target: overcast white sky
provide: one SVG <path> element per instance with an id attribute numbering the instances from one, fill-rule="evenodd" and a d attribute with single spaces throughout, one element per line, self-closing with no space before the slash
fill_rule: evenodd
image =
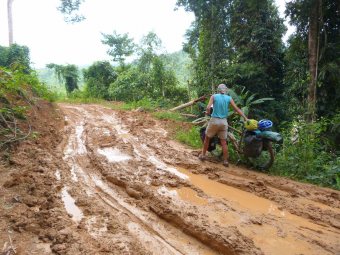
<path id="1" fill-rule="evenodd" d="M 194 19 L 193 14 L 185 12 L 182 8 L 174 12 L 176 0 L 86 0 L 83 4 L 81 11 L 87 19 L 77 24 L 66 24 L 62 16 L 56 9 L 59 4 L 60 0 L 14 0 L 13 7 L 14 35 L 14 41 L 21 45 L 26 45 L 30 48 L 31 58 L 34 68 L 42 68 L 48 63 L 85 65 L 91 64 L 95 61 L 111 59 L 106 53 L 107 47 L 101 43 L 102 37 L 101 33 L 110 34 L 115 30 L 119 33 L 128 33 L 138 44 L 141 37 L 153 30 L 161 39 L 163 46 L 168 53 L 180 50 L 184 39 L 183 35 Z M 7 13 L 6 0 L 0 0 L 0 44 L 4 46 L 8 45 Z M 276 0 L 279 4 L 279 9 L 282 14 L 284 10 L 284 0 Z"/>

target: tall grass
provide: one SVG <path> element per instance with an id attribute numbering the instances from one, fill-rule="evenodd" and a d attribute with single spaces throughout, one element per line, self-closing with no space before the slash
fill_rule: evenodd
<path id="1" fill-rule="evenodd" d="M 202 147 L 202 143 L 200 137 L 199 131 L 199 127 L 198 127 L 195 126 L 188 130 L 178 129 L 176 133 L 175 138 L 179 141 L 190 146 L 191 147 L 195 149 L 201 148 Z"/>
<path id="2" fill-rule="evenodd" d="M 183 121 L 185 121 L 185 117 L 184 119 L 181 114 L 177 112 L 163 111 L 157 111 L 159 112 L 154 112 L 152 115 L 155 117 L 159 119 L 166 120 Z"/>

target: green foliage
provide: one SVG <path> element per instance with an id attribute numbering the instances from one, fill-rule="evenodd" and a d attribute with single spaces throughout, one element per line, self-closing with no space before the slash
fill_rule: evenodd
<path id="1" fill-rule="evenodd" d="M 321 119 L 315 123 L 310 124 L 300 120 L 292 124 L 284 133 L 284 142 L 283 146 L 277 155 L 274 165 L 270 171 L 273 173 L 282 175 L 299 180 L 310 182 L 316 184 L 340 189 L 340 184 L 339 180 L 340 176 L 340 156 L 339 151 L 331 151 L 330 141 L 326 137 L 330 124 L 329 120 L 325 119 Z"/>
<path id="2" fill-rule="evenodd" d="M 188 41 L 184 46 L 185 51 L 190 54 L 195 72 L 193 79 L 193 85 L 199 96 L 214 91 L 216 85 L 220 83 L 226 83 L 231 87 L 236 84 L 246 87 L 250 92 L 255 93 L 263 97 L 274 97 L 281 100 L 283 91 L 283 63 L 284 49 L 282 39 L 285 28 L 276 8 L 271 0 L 263 0 L 259 1 L 251 0 L 238 0 L 200 1 L 185 0 L 178 0 L 177 5 L 182 6 L 195 14 L 196 20 L 186 35 Z M 268 111 L 272 111 L 271 115 L 280 115 L 280 108 L 275 104 L 265 104 L 258 108 Z"/>
<path id="3" fill-rule="evenodd" d="M 263 0 L 259 1 L 249 0 L 245 1 L 239 0 L 233 0 L 231 8 L 229 36 L 230 42 L 230 57 L 225 69 L 225 74 L 226 83 L 231 85 L 235 84 L 246 87 L 251 93 L 256 94 L 262 97 L 274 97 L 278 100 L 282 100 L 284 87 L 283 84 L 284 71 L 283 67 L 284 47 L 282 40 L 282 36 L 285 31 L 285 27 L 282 20 L 279 16 L 278 11 L 273 2 L 269 0 Z M 270 103 L 261 105 L 259 109 L 267 112 L 272 116 L 282 118 L 286 116 L 281 115 L 280 107 Z"/>
<path id="4" fill-rule="evenodd" d="M 161 41 L 159 37 L 153 32 L 149 32 L 148 34 L 141 39 L 141 43 L 138 48 L 138 52 L 139 58 L 137 61 L 137 64 L 140 71 L 146 73 L 150 73 L 151 71 L 152 66 L 156 60 L 158 62 L 157 58 L 161 58 L 159 57 L 157 52 L 158 52 L 161 46 Z"/>
<path id="5" fill-rule="evenodd" d="M 256 110 L 256 105 L 259 105 L 264 103 L 267 101 L 271 101 L 275 99 L 273 98 L 262 98 L 256 99 L 257 94 L 253 94 L 244 87 L 243 86 L 237 94 L 234 90 L 230 89 L 229 88 L 228 93 L 233 99 L 236 104 L 241 107 L 241 109 L 247 117 L 249 114 L 251 110 L 252 112 L 252 118 L 259 118 L 260 114 L 260 112 Z M 235 112 L 231 111 L 229 114 L 229 116 L 233 114 Z"/>
<path id="6" fill-rule="evenodd" d="M 166 120 L 167 120 L 184 121 L 184 118 L 177 112 L 162 111 L 158 111 L 158 112 L 153 113 L 153 116 L 159 119 Z"/>
<path id="7" fill-rule="evenodd" d="M 83 70 L 84 75 L 84 79 L 86 83 L 85 89 L 85 93 L 90 97 L 106 99 L 106 100 L 110 99 L 109 92 L 108 90 L 111 83 L 112 83 L 117 79 L 117 75 L 110 63 L 106 61 L 102 61 L 100 62 L 96 62 L 87 69 Z"/>
<path id="8" fill-rule="evenodd" d="M 199 127 L 193 127 L 187 131 L 182 129 L 178 129 L 178 130 L 176 133 L 175 138 L 179 141 L 192 147 L 193 148 L 197 149 L 202 147 L 202 143 L 199 134 Z"/>
<path id="9" fill-rule="evenodd" d="M 177 85 L 177 81 L 175 73 L 170 69 L 165 66 L 166 57 L 155 55 L 150 60 L 151 62 L 146 61 L 146 58 L 141 57 L 136 63 L 137 64 L 125 68 L 119 73 L 117 79 L 109 86 L 109 95 L 115 100 L 129 102 L 141 101 L 144 98 L 148 98 L 154 101 L 158 101 L 164 105 L 169 105 L 171 100 L 171 104 L 177 104 L 181 102 L 188 101 L 188 93 L 186 89 Z M 143 61 L 144 65 L 143 65 L 138 61 Z M 148 68 L 146 64 L 149 64 Z"/>
<path id="10" fill-rule="evenodd" d="M 303 112 L 307 108 L 305 100 L 307 97 L 307 89 L 309 81 L 308 68 L 308 51 L 307 46 L 303 37 L 298 35 L 294 36 L 291 36 L 288 41 L 288 47 L 286 51 L 284 59 L 285 65 L 285 73 L 284 82 L 285 88 L 284 93 L 285 103 L 290 105 L 286 108 L 287 112 L 287 116 L 295 116 Z"/>
<path id="11" fill-rule="evenodd" d="M 0 147 L 2 147 L 27 138 L 32 134 L 31 126 L 27 120 L 26 115 L 28 110 L 33 107 L 37 96 L 52 100 L 54 99 L 53 94 L 47 90 L 47 89 L 44 85 L 40 83 L 35 73 L 28 73 L 25 66 L 13 66 L 12 70 L 0 68 Z"/>
<path id="12" fill-rule="evenodd" d="M 60 82 L 61 82 L 65 83 L 65 87 L 67 94 L 69 94 L 75 90 L 80 88 L 78 86 L 79 76 L 79 71 L 77 66 L 73 65 L 66 65 L 66 66 L 54 64 L 55 63 L 50 63 L 52 64 L 46 64 L 47 68 L 54 69 L 55 72 Z"/>
<path id="13" fill-rule="evenodd" d="M 112 98 L 116 101 L 138 101 L 142 99 L 146 95 L 146 91 L 144 90 L 147 78 L 147 74 L 140 73 L 136 67 L 132 67 L 119 74 L 116 80 L 110 85 L 109 89 L 109 93 Z"/>
<path id="14" fill-rule="evenodd" d="M 10 67 L 16 68 L 13 66 L 18 66 L 27 73 L 30 71 L 30 63 L 29 48 L 26 46 L 21 46 L 17 44 L 13 44 L 9 47 L 6 47 L 0 46 L 0 66 L 8 68 L 12 68 Z"/>
<path id="15" fill-rule="evenodd" d="M 77 12 L 79 9 L 82 2 L 84 2 L 84 0 L 60 0 L 60 5 L 58 8 L 59 11 L 65 15 L 64 18 L 66 22 L 70 23 L 74 23 L 79 22 L 85 19 L 85 17 Z"/>
<path id="16" fill-rule="evenodd" d="M 110 48 L 107 52 L 113 59 L 113 61 L 118 62 L 122 65 L 123 65 L 126 58 L 126 57 L 131 56 L 134 52 L 135 45 L 133 41 L 133 39 L 129 38 L 128 33 L 120 35 L 115 30 L 112 35 L 106 34 L 102 34 L 104 38 L 102 41 L 102 43 L 109 46 Z"/>
<path id="17" fill-rule="evenodd" d="M 340 13 L 339 11 L 340 5 L 339 1 L 329 0 L 321 1 L 320 16 L 318 20 L 319 33 L 318 34 L 318 67 L 317 88 L 316 93 L 317 103 L 316 107 L 318 116 L 332 116 L 340 111 L 340 104 L 338 103 L 340 99 L 340 76 L 338 75 L 340 68 Z M 287 51 L 286 58 L 286 67 L 287 71 L 285 79 L 285 84 L 287 88 L 287 95 L 289 95 L 291 100 L 291 105 L 298 105 L 297 101 L 303 106 L 293 110 L 301 113 L 305 111 L 306 105 L 307 85 L 310 81 L 308 65 L 308 32 L 310 17 L 310 11 L 315 1 L 292 0 L 287 3 L 286 14 L 290 19 L 291 24 L 296 26 L 296 33 L 291 37 Z"/>
<path id="18" fill-rule="evenodd" d="M 183 6 L 188 10 L 193 11 L 197 20 L 188 31 L 186 35 L 189 41 L 185 44 L 184 48 L 190 55 L 194 63 L 193 67 L 195 71 L 193 84 L 199 96 L 206 94 L 213 90 L 213 86 L 217 83 L 222 80 L 225 74 L 224 63 L 228 56 L 227 45 L 228 43 L 227 32 L 229 28 L 228 23 L 229 22 L 228 11 L 230 0 L 206 1 L 187 1 L 177 0 L 177 6 Z"/>

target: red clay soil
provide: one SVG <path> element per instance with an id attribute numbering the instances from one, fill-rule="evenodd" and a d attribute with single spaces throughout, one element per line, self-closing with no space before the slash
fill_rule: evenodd
<path id="1" fill-rule="evenodd" d="M 170 139 L 169 122 L 156 120 L 146 113 L 134 111 L 116 111 L 97 105 L 82 105 L 60 104 L 55 106 L 42 102 L 30 118 L 39 137 L 23 142 L 15 148 L 10 156 L 3 157 L 0 167 L 0 254 L 23 254 L 205 254 L 286 254 L 340 254 L 340 192 L 252 171 L 232 165 L 228 169 L 217 163 L 207 161 L 203 163 L 197 159 L 197 152 Z"/>

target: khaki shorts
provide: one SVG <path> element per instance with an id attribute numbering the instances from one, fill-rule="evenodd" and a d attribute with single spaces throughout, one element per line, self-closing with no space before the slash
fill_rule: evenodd
<path id="1" fill-rule="evenodd" d="M 217 133 L 220 139 L 227 139 L 228 131 L 228 124 L 227 119 L 223 118 L 224 119 L 216 118 L 211 118 L 208 124 L 206 131 L 206 135 L 210 138 L 214 137 Z"/>

